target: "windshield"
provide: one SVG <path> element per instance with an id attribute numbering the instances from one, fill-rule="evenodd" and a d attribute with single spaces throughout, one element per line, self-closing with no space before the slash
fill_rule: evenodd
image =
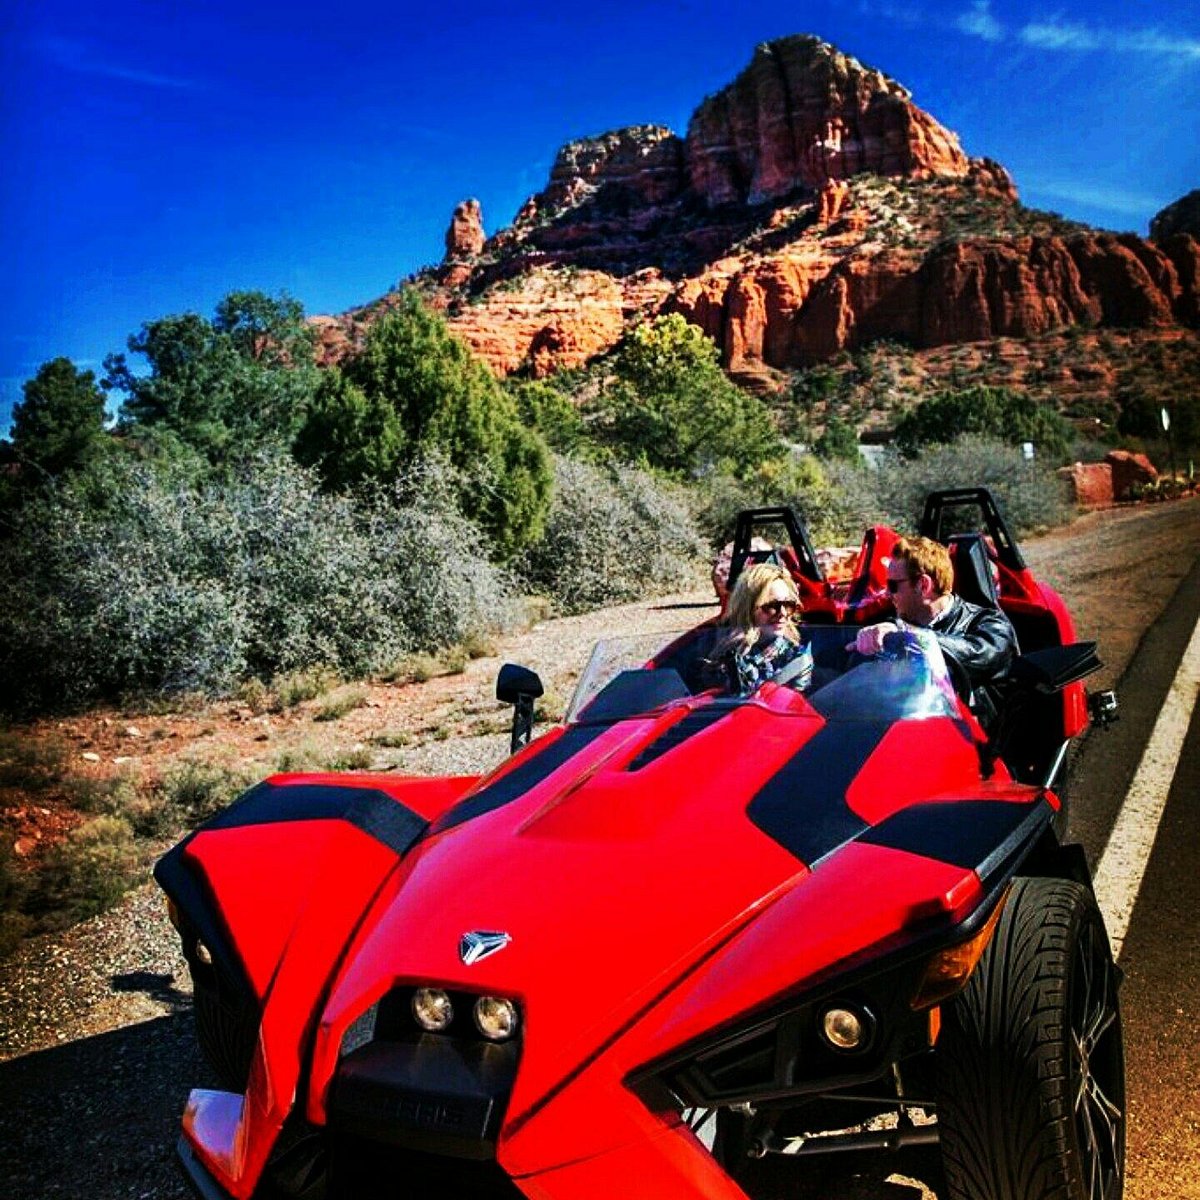
<path id="1" fill-rule="evenodd" d="M 849 626 L 800 625 L 801 640 L 812 652 L 813 669 L 802 694 L 809 704 L 787 703 L 795 693 L 790 686 L 769 681 L 748 693 L 739 693 L 721 662 L 729 653 L 729 629 L 711 625 L 675 633 L 612 638 L 597 643 L 578 683 L 566 715 L 567 724 L 605 722 L 652 714 L 695 695 L 710 695 L 718 700 L 766 705 L 782 715 L 819 713 L 827 720 L 892 720 L 957 715 L 957 704 L 946 664 L 935 637 L 929 631 L 905 625 L 885 641 L 885 653 L 867 660 L 852 652 L 857 629 Z"/>

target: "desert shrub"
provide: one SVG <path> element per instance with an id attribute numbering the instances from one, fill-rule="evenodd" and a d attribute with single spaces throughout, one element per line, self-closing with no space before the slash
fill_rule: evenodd
<path id="1" fill-rule="evenodd" d="M 72 804 L 80 811 L 95 815 L 115 816 L 127 822 L 138 836 L 149 837 L 172 831 L 178 824 L 177 816 L 161 789 L 140 785 L 136 777 L 130 774 L 123 773 L 112 778 L 102 779 L 77 775 L 66 780 L 66 790 Z"/>
<path id="2" fill-rule="evenodd" d="M 290 708 L 324 694 L 340 683 L 337 673 L 327 666 L 317 666 L 308 669 L 289 673 L 275 679 L 272 686 L 276 707 L 281 710 Z"/>
<path id="3" fill-rule="evenodd" d="M 287 748 L 280 752 L 276 760 L 276 770 L 281 773 L 298 773 L 320 769 L 322 765 L 319 753 L 315 746 L 310 742 L 306 741 L 296 746 Z"/>
<path id="4" fill-rule="evenodd" d="M 92 818 L 73 830 L 64 841 L 50 850 L 38 874 L 33 906 L 41 915 L 40 925 L 44 928 L 63 927 L 109 908 L 127 891 L 142 879 L 142 864 L 132 828 L 123 818 L 107 814 Z"/>
<path id="5" fill-rule="evenodd" d="M 316 710 L 313 715 L 314 720 L 320 722 L 335 721 L 366 704 L 368 694 L 364 688 L 352 687 L 340 691 L 328 697 Z"/>
<path id="6" fill-rule="evenodd" d="M 162 788 L 168 807 L 188 825 L 200 823 L 227 806 L 250 784 L 251 780 L 247 773 L 225 764 L 189 759 L 180 764 L 164 778 Z"/>
<path id="7" fill-rule="evenodd" d="M 538 431 L 551 449 L 563 453 L 576 453 L 588 441 L 580 408 L 567 393 L 550 380 L 511 381 L 507 387 L 514 400 L 522 422 Z"/>
<path id="8" fill-rule="evenodd" d="M 989 488 L 1014 532 L 1022 534 L 1060 524 L 1072 514 L 1063 483 L 1043 462 L 1025 460 L 1017 448 L 992 439 L 967 435 L 951 445 L 930 447 L 911 459 L 894 458 L 881 466 L 877 477 L 881 518 L 901 529 L 915 530 L 922 512 L 925 496 L 932 490 L 977 486 Z"/>
<path id="9" fill-rule="evenodd" d="M 860 462 L 856 465 L 843 460 L 833 460 L 823 464 L 827 487 L 819 510 L 814 515 L 811 526 L 814 542 L 819 546 L 858 544 L 865 529 L 875 524 L 886 523 L 887 516 L 882 507 L 879 472 Z"/>
<path id="10" fill-rule="evenodd" d="M 527 551 L 519 568 L 526 583 L 551 595 L 560 611 L 570 613 L 668 591 L 687 584 L 697 577 L 697 561 L 704 551 L 682 492 L 642 470 L 624 466 L 599 466 L 566 458 L 555 459 L 555 493 L 543 537 Z"/>
<path id="11" fill-rule="evenodd" d="M 1014 530 L 1022 533 L 1057 525 L 1072 515 L 1063 484 L 1044 463 L 1025 461 L 1019 449 L 991 439 L 968 436 L 949 446 L 931 446 L 910 459 L 888 454 L 877 469 L 837 460 L 819 462 L 810 455 L 792 461 L 782 468 L 769 463 L 744 482 L 722 476 L 706 484 L 698 518 L 705 535 L 715 547 L 732 539 L 737 512 L 744 508 L 789 505 L 801 513 L 815 545 L 857 544 L 865 528 L 880 523 L 915 532 L 929 491 L 958 487 L 980 486 L 989 487 Z"/>
<path id="12" fill-rule="evenodd" d="M 486 538 L 457 509 L 449 467 L 433 460 L 417 465 L 394 490 L 357 497 L 323 495 L 313 475 L 278 452 L 257 457 L 220 480 L 201 482 L 132 459 L 118 467 L 99 505 L 85 480 L 25 506 L 7 543 L 12 568 L 0 577 L 0 707 L 26 712 L 139 694 L 227 693 L 248 677 L 267 679 L 326 665 L 350 677 L 368 675 L 409 650 L 444 646 L 505 619 L 510 594 L 506 574 L 489 560 Z"/>
<path id="13" fill-rule="evenodd" d="M 511 573 L 489 559 L 490 544 L 484 533 L 457 508 L 456 471 L 444 460 L 434 456 L 414 464 L 386 497 L 379 497 L 365 509 L 362 526 L 378 561 L 372 585 L 383 608 L 402 620 L 406 638 L 400 650 L 435 650 L 458 644 L 474 634 L 505 628 L 517 618 Z M 376 656 L 381 668 L 398 657 L 393 650 Z"/>
<path id="14" fill-rule="evenodd" d="M 327 759 L 324 765 L 325 769 L 331 771 L 364 771 L 370 769 L 375 760 L 375 756 L 369 748 L 359 745 L 337 752 Z"/>
<path id="15" fill-rule="evenodd" d="M 833 416 L 826 423 L 824 430 L 814 444 L 813 450 L 819 458 L 826 460 L 841 460 L 856 464 L 861 460 L 856 429 L 853 424 L 838 416 Z"/>
<path id="16" fill-rule="evenodd" d="M 722 371 L 714 343 L 677 313 L 637 326 L 623 339 L 612 359 L 613 379 L 592 404 L 592 431 L 622 458 L 641 462 L 679 477 L 702 476 L 721 469 L 740 476 L 765 459 L 780 456 L 783 450 L 763 401 L 737 387 Z"/>
<path id="17" fill-rule="evenodd" d="M 148 838 L 171 832 L 178 828 L 177 816 L 161 790 L 149 787 L 139 787 L 130 780 L 118 779 L 109 795 L 108 803 L 112 814 L 125 820 L 138 836 Z"/>
<path id="18" fill-rule="evenodd" d="M 264 681 L 255 676 L 244 681 L 236 690 L 236 699 L 246 706 L 256 715 L 260 715 L 271 710 L 277 703 L 277 699 Z"/>
<path id="19" fill-rule="evenodd" d="M 27 792 L 43 790 L 58 783 L 66 770 L 68 750 L 65 743 L 58 737 L 34 738 L 14 730 L 2 730 L 0 734 L 0 786 L 10 787 Z"/>
<path id="20" fill-rule="evenodd" d="M 366 480 L 389 486 L 417 460 L 431 453 L 441 454 L 459 469 L 454 481 L 460 503 L 476 514 L 498 556 L 505 559 L 537 535 L 549 501 L 550 473 L 546 445 L 534 429 L 522 423 L 517 405 L 488 369 L 450 331 L 443 317 L 427 308 L 415 292 L 403 292 L 389 311 L 371 325 L 361 349 L 343 364 L 345 385 L 326 384 L 317 395 L 308 420 L 299 433 L 295 449 L 303 462 L 316 466 L 332 489 Z"/>

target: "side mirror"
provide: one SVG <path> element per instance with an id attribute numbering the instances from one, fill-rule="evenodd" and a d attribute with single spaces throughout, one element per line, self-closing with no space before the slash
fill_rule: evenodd
<path id="1" fill-rule="evenodd" d="M 504 663 L 497 678 L 496 694 L 498 701 L 514 705 L 510 751 L 515 752 L 530 741 L 532 737 L 534 701 L 545 693 L 543 684 L 536 672 L 517 664 Z"/>
<path id="2" fill-rule="evenodd" d="M 1102 665 L 1097 655 L 1095 642 L 1083 642 L 1031 652 L 1016 659 L 1011 666 L 1010 677 L 1013 682 L 1045 695 L 1055 694 L 1070 684 L 1079 681 L 1098 670 Z"/>

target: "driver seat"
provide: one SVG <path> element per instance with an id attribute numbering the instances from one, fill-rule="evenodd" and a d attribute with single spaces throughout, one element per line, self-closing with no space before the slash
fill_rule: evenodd
<path id="1" fill-rule="evenodd" d="M 984 537 L 979 533 L 952 535 L 947 541 L 954 569 L 953 591 L 963 599 L 982 607 L 999 609 L 999 596 L 995 573 Z"/>

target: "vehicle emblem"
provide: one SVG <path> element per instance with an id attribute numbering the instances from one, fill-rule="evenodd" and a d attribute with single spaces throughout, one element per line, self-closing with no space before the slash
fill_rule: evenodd
<path id="1" fill-rule="evenodd" d="M 502 949 L 512 940 L 510 935 L 504 932 L 486 931 L 473 931 L 462 934 L 459 944 L 459 955 L 464 965 L 472 965 Z"/>

